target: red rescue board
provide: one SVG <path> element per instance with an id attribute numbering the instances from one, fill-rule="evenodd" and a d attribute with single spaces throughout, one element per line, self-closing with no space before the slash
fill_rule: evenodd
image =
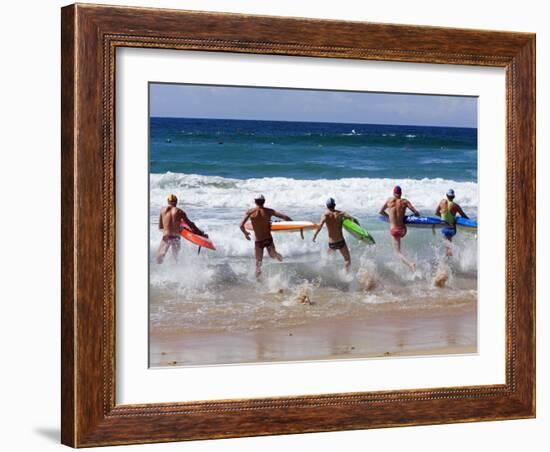
<path id="1" fill-rule="evenodd" d="M 182 237 L 194 244 L 198 245 L 199 247 L 203 247 L 212 250 L 216 250 L 216 249 L 212 241 L 207 238 L 193 233 L 189 230 L 184 228 L 181 232 Z"/>

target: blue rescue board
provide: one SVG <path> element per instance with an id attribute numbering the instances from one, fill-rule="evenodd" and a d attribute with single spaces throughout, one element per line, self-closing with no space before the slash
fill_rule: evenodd
<path id="1" fill-rule="evenodd" d="M 457 227 L 462 228 L 466 230 L 477 230 L 478 225 L 477 220 L 471 219 L 466 219 L 461 217 L 457 217 L 456 219 L 456 223 Z"/>
<path id="2" fill-rule="evenodd" d="M 416 227 L 421 228 L 426 227 L 430 228 L 435 227 L 444 227 L 447 225 L 444 221 L 437 217 L 428 216 L 424 216 L 407 215 L 405 218 L 405 224 L 410 227 Z M 389 222 L 389 218 L 380 214 L 380 220 L 387 222 Z"/>

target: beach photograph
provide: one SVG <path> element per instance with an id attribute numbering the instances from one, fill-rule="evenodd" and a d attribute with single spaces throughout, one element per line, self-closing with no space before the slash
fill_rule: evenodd
<path id="1" fill-rule="evenodd" d="M 151 368 L 239 364 L 471 354 L 477 352 L 478 268 L 478 156 L 477 97 L 460 96 L 160 83 L 150 82 L 149 91 L 149 364 Z"/>

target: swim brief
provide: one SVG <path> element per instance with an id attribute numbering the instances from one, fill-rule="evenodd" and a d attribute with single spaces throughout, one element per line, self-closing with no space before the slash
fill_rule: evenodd
<path id="1" fill-rule="evenodd" d="M 403 238 L 407 233 L 407 228 L 404 226 L 400 226 L 402 227 L 392 227 L 390 231 L 390 234 L 395 238 Z"/>
<path id="2" fill-rule="evenodd" d="M 329 242 L 328 245 L 331 250 L 339 250 L 345 247 L 346 245 L 346 243 L 344 239 L 341 240 L 336 242 Z"/>
<path id="3" fill-rule="evenodd" d="M 274 245 L 273 238 L 271 237 L 268 238 L 263 240 L 255 241 L 255 246 L 263 250 L 264 248 L 268 248 Z"/>
<path id="4" fill-rule="evenodd" d="M 165 235 L 161 238 L 164 242 L 169 243 L 174 242 L 174 241 L 179 243 L 180 241 L 180 236 L 178 235 Z"/>
<path id="5" fill-rule="evenodd" d="M 453 237 L 456 233 L 456 228 L 452 227 L 445 227 L 441 229 L 441 233 L 445 236 L 444 237 L 449 239 Z"/>

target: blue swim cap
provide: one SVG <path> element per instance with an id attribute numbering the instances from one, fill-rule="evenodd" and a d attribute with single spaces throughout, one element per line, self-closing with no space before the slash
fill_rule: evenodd
<path id="1" fill-rule="evenodd" d="M 455 197 L 455 193 L 453 189 L 451 188 L 447 191 L 446 195 L 450 197 Z"/>
<path id="2" fill-rule="evenodd" d="M 334 207 L 336 204 L 334 198 L 331 197 L 326 200 L 326 206 L 329 207 Z"/>

